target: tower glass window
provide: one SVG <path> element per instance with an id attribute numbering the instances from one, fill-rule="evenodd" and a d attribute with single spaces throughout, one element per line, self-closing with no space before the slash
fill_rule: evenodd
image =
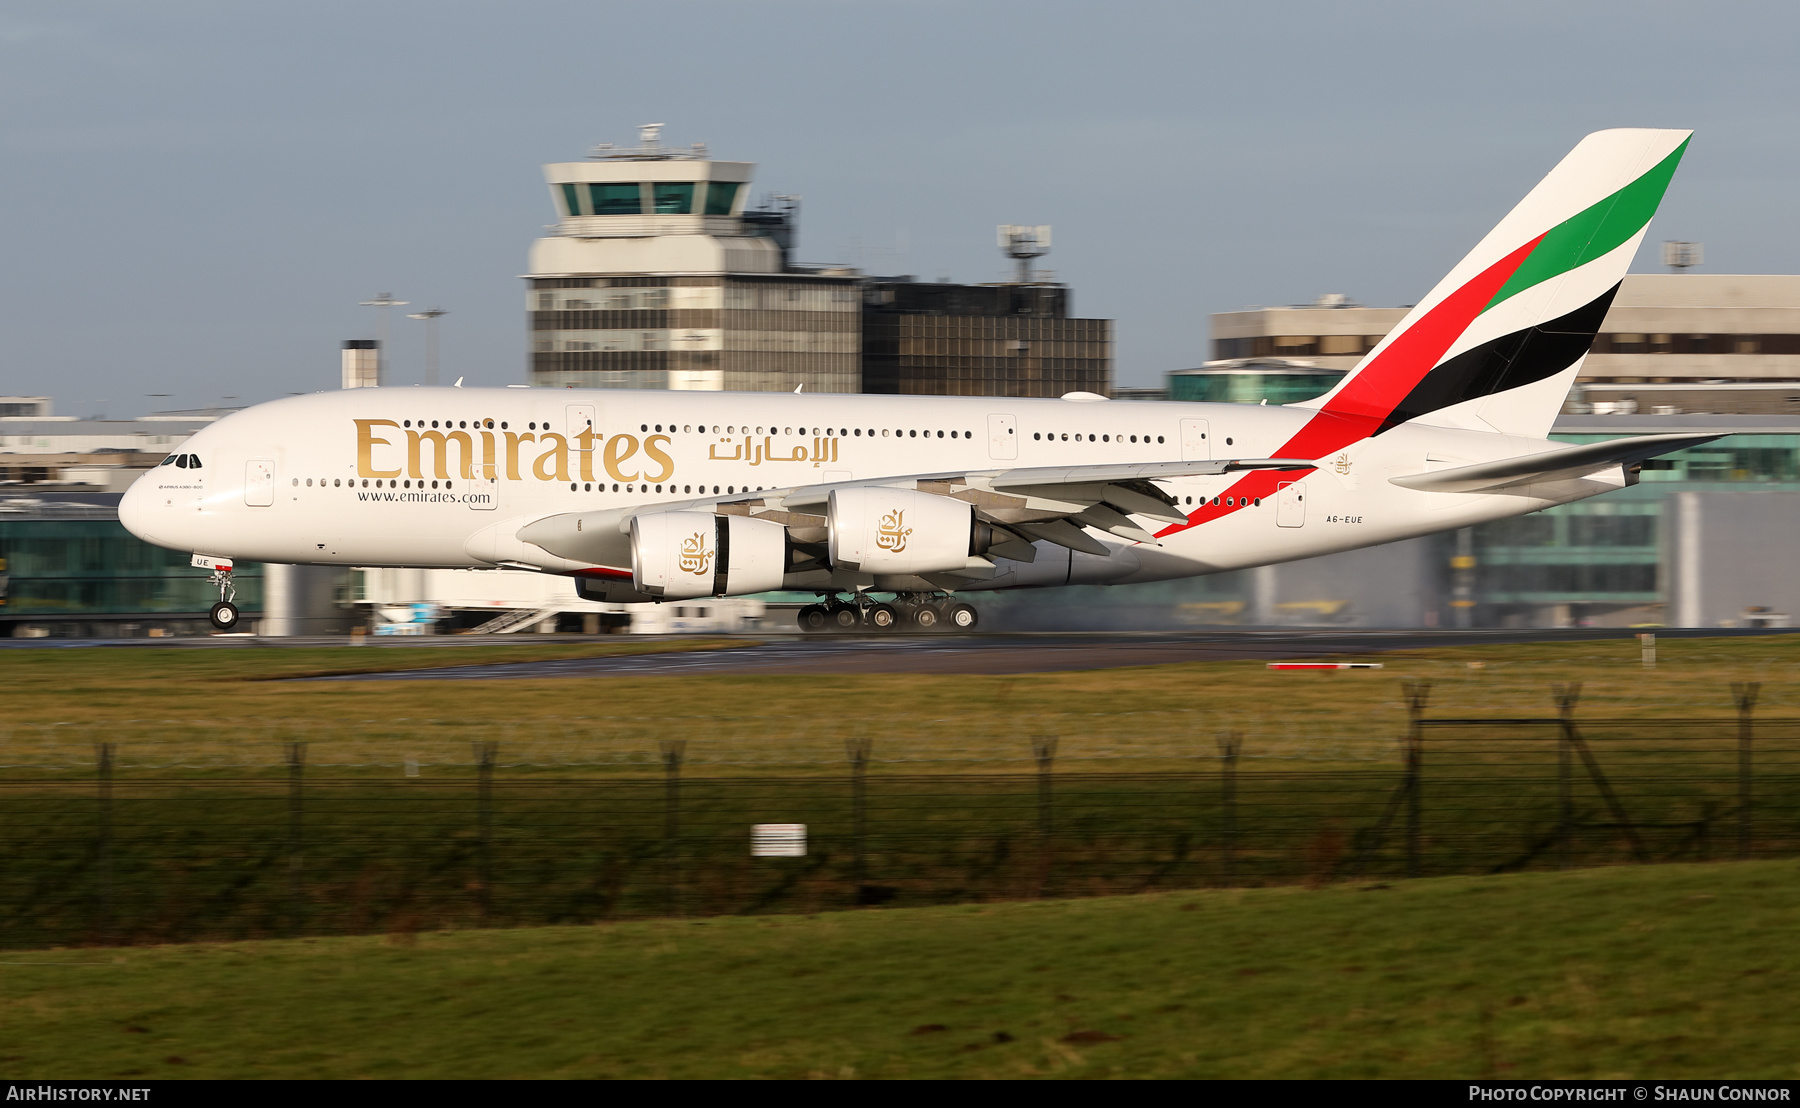
<path id="1" fill-rule="evenodd" d="M 643 215 L 640 185 L 636 183 L 622 184 L 605 184 L 593 183 L 588 185 L 594 215 Z"/>
<path id="2" fill-rule="evenodd" d="M 738 193 L 742 186 L 738 183 L 714 181 L 708 183 L 704 215 L 730 215 Z"/>
<path id="3" fill-rule="evenodd" d="M 579 216 L 583 214 L 580 203 L 579 192 L 577 186 L 571 183 L 565 183 L 560 186 L 565 211 L 564 215 L 568 217 Z"/>
<path id="4" fill-rule="evenodd" d="M 685 215 L 691 213 L 693 204 L 694 182 L 671 182 L 669 183 L 655 183 L 653 187 L 654 205 L 654 212 L 659 215 L 668 214 Z"/>

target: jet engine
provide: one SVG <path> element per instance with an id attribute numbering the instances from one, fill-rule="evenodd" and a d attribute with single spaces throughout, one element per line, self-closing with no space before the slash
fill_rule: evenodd
<path id="1" fill-rule="evenodd" d="M 642 513 L 632 517 L 630 535 L 634 587 L 640 592 L 670 600 L 710 596 L 741 595 L 780 589 L 788 560 L 787 530 L 779 523 L 742 516 L 723 516 L 699 512 Z"/>
<path id="2" fill-rule="evenodd" d="M 962 570 L 969 566 L 971 557 L 987 545 L 983 534 L 991 529 L 975 521 L 970 503 L 930 493 L 880 487 L 839 488 L 831 491 L 828 510 L 829 554 L 832 566 L 875 575 L 907 575 Z"/>

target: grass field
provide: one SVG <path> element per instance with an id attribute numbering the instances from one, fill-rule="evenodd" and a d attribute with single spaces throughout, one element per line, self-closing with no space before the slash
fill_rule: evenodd
<path id="1" fill-rule="evenodd" d="M 1642 867 L 1305 888 L 1205 891 L 1118 898 L 573 927 L 7 954 L 0 965 L 0 1065 L 19 1078 L 238 1077 L 1664 1077 L 1800 1078 L 1800 1038 L 1791 1001 L 1799 970 L 1800 864 L 1790 862 Z"/>
<path id="2" fill-rule="evenodd" d="M 1098 671 L 1000 676 L 863 675 L 718 675 L 489 681 L 464 684 L 407 682 L 297 683 L 268 678 L 719 645 L 718 640 L 444 648 L 291 648 L 262 650 L 78 649 L 0 651 L 0 684 L 8 698 L 0 729 L 0 767 L 92 765 L 95 741 L 116 742 L 122 769 L 277 767 L 286 741 L 308 741 L 310 765 L 394 772 L 409 759 L 425 767 L 470 765 L 470 740 L 499 740 L 501 764 L 655 770 L 660 739 L 686 738 L 689 764 L 840 771 L 846 737 L 872 738 L 874 763 L 933 770 L 1012 771 L 1029 764 L 1033 736 L 1057 736 L 1059 765 L 1095 761 L 1147 770 L 1180 768 L 1215 759 L 1214 735 L 1230 729 L 1244 733 L 1244 769 L 1392 763 L 1403 722 L 1402 681 L 1430 679 L 1432 713 L 1442 715 L 1547 714 L 1555 683 L 1582 683 L 1581 715 L 1610 717 L 1731 716 L 1731 682 L 1761 681 L 1763 715 L 1800 715 L 1800 638 L 1664 640 L 1655 672 L 1642 670 L 1633 640 L 1474 647 L 1382 654 L 1383 671 L 1275 673 L 1258 661 L 1225 661 Z"/>
<path id="3" fill-rule="evenodd" d="M 282 676 L 711 645 L 719 640 L 274 650 L 79 649 L 0 651 L 0 859 L 0 944 L 22 947 L 117 940 L 144 943 L 494 925 L 582 924 L 644 917 L 810 911 L 878 901 L 896 907 L 1343 879 L 1409 872 L 1400 796 L 1403 681 L 1432 681 L 1432 715 L 1545 715 L 1554 685 L 1582 682 L 1581 720 L 1611 784 L 1561 778 L 1553 732 L 1433 733 L 1424 762 L 1417 873 L 1433 876 L 1645 860 L 1690 861 L 1800 853 L 1800 750 L 1791 638 L 1670 641 L 1649 673 L 1629 640 L 1388 653 L 1382 671 L 1276 673 L 1247 660 L 1009 677 L 700 675 L 461 682 L 291 682 Z M 1743 806 L 1731 685 L 1762 681 L 1750 806 Z M 806 858 L 751 860 L 748 829 L 761 823 L 806 823 Z M 1225 729 L 1244 733 L 1229 806 L 1214 737 Z M 1053 812 L 1031 757 L 1033 739 L 1055 737 Z M 659 748 L 670 739 L 686 743 L 677 804 L 664 779 Z M 873 740 L 863 794 L 853 790 L 844 740 Z M 471 741 L 498 744 L 497 769 L 479 785 Z M 99 742 L 117 748 L 104 807 L 94 760 Z M 305 743 L 303 779 L 283 767 L 284 743 Z"/>

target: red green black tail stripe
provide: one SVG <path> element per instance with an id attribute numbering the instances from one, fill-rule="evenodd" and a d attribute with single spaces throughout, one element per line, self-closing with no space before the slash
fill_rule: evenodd
<path id="1" fill-rule="evenodd" d="M 1390 411 L 1378 433 L 1433 411 L 1544 380 L 1572 366 L 1588 353 L 1620 286 L 1616 284 L 1600 296 L 1572 312 L 1531 328 L 1526 328 L 1467 349 L 1436 366 Z"/>

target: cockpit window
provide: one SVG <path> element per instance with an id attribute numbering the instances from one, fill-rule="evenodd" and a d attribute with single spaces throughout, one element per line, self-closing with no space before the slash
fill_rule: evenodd
<path id="1" fill-rule="evenodd" d="M 188 463 L 188 468 L 197 469 L 202 468 L 201 461 L 197 455 L 187 455 Z"/>
<path id="2" fill-rule="evenodd" d="M 177 464 L 178 456 L 174 454 L 169 454 L 160 465 L 167 466 Z"/>
<path id="3" fill-rule="evenodd" d="M 189 464 L 189 455 L 184 454 L 176 456 L 176 464 L 178 468 L 188 468 Z"/>

